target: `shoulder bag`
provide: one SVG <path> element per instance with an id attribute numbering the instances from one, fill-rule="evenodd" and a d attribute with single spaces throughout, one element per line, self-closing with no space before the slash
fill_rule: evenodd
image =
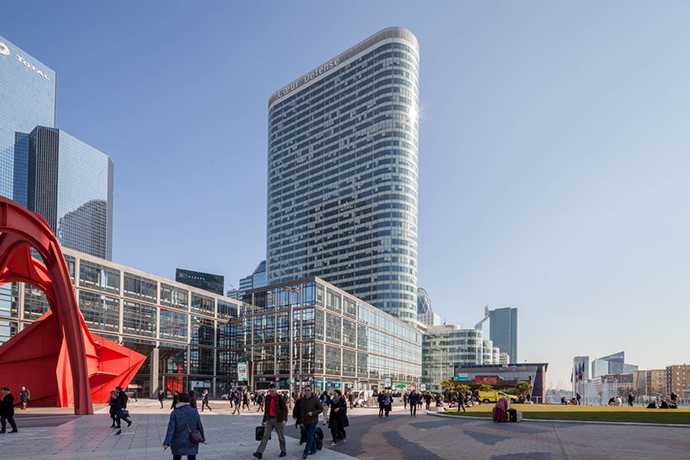
<path id="1" fill-rule="evenodd" d="M 200 431 L 198 430 L 191 430 L 185 415 L 181 408 L 179 408 L 179 409 L 182 414 L 188 429 L 190 436 L 190 441 L 194 444 L 198 444 L 203 443 L 203 437 Z"/>

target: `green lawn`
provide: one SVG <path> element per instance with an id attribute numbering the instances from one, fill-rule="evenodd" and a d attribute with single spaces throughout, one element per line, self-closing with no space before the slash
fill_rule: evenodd
<path id="1" fill-rule="evenodd" d="M 560 405 L 513 404 L 512 407 L 523 414 L 523 419 L 562 420 L 585 421 L 620 422 L 671 424 L 690 424 L 690 408 L 670 409 L 648 409 L 641 407 L 582 406 Z M 448 411 L 444 413 L 451 415 L 491 418 L 494 404 L 483 404 L 478 406 L 467 408 L 467 412 Z"/>

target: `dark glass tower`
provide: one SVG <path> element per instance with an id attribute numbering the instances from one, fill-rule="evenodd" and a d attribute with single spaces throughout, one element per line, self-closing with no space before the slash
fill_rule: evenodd
<path id="1" fill-rule="evenodd" d="M 277 91 L 269 99 L 268 189 L 267 220 L 267 268 L 269 285 L 312 276 L 317 276 L 400 319 L 416 326 L 417 315 L 418 122 L 419 84 L 419 47 L 416 37 L 404 28 L 388 28 L 377 33 Z"/>
<path id="2" fill-rule="evenodd" d="M 65 132 L 54 128 L 36 127 L 28 136 L 28 152 L 27 208 L 42 215 L 54 231 L 60 244 L 65 247 L 110 260 L 112 259 L 113 184 L 114 164 L 107 155 L 84 143 Z"/>

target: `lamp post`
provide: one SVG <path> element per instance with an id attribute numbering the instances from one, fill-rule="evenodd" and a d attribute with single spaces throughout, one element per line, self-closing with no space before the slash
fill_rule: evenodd
<path id="1" fill-rule="evenodd" d="M 283 291 L 287 293 L 288 298 L 289 316 L 289 352 L 289 397 L 290 407 L 292 407 L 293 393 L 293 335 L 294 337 L 293 328 L 293 305 L 291 301 L 291 294 L 299 294 L 299 288 L 295 287 L 291 288 L 286 286 L 287 287 L 283 287 Z"/>

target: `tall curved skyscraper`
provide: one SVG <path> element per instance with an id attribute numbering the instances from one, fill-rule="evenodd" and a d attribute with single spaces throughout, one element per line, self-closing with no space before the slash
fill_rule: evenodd
<path id="1" fill-rule="evenodd" d="M 269 285 L 315 275 L 415 326 L 417 313 L 418 130 L 419 97 L 419 46 L 415 36 L 404 28 L 386 28 L 275 92 L 269 99 L 268 144 L 267 264 Z"/>

